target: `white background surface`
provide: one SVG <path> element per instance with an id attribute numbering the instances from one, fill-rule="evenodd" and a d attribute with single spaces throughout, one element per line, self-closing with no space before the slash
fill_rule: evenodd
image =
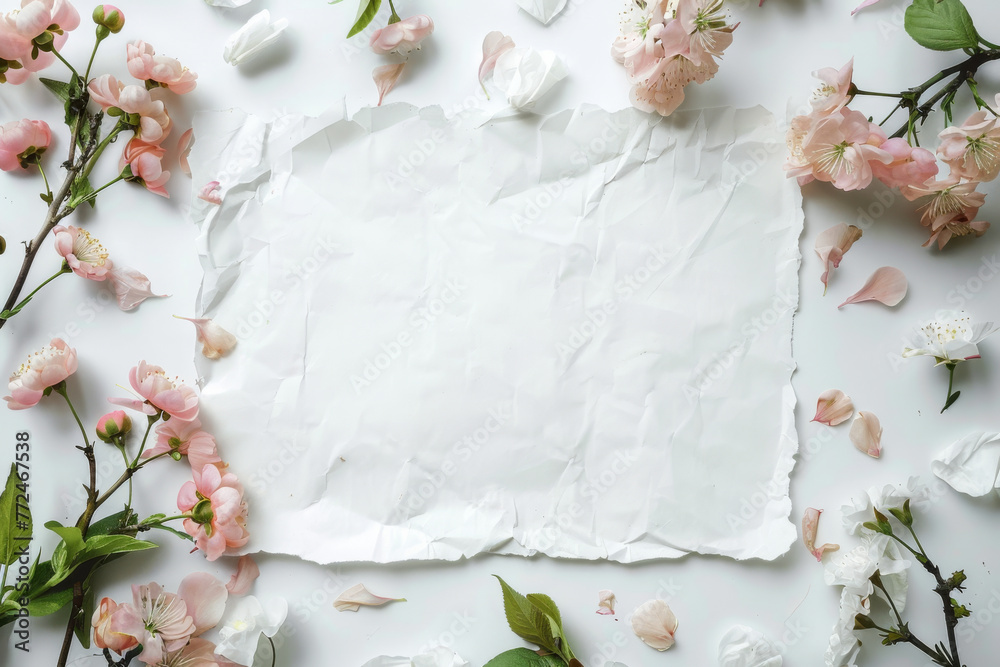
<path id="1" fill-rule="evenodd" d="M 602 654 L 635 667 L 663 664 L 714 665 L 718 640 L 734 622 L 750 625 L 782 643 L 787 666 L 812 667 L 820 662 L 836 615 L 837 591 L 823 585 L 821 569 L 798 543 L 774 564 L 699 558 L 636 565 L 488 557 L 452 564 L 321 567 L 288 559 L 261 557 L 257 594 L 286 596 L 291 610 L 278 664 L 358 665 L 379 654 L 411 655 L 429 644 L 445 643 L 476 665 L 520 643 L 503 621 L 499 587 L 489 574 L 498 573 L 522 592 L 547 592 L 559 603 L 575 651 L 588 667 L 603 664 Z M 955 242 L 943 253 L 919 247 L 926 237 L 909 204 L 879 188 L 848 196 L 819 184 L 806 188 L 806 229 L 803 237 L 802 300 L 795 331 L 797 419 L 803 450 L 791 484 L 796 523 L 807 505 L 825 509 L 819 538 L 852 546 L 839 524 L 839 505 L 870 485 L 902 481 L 914 473 L 929 478 L 929 459 L 970 430 L 1000 430 L 995 408 L 1000 389 L 1000 336 L 982 345 L 984 359 L 956 373 L 962 399 L 940 416 L 948 375 L 924 359 L 895 363 L 907 331 L 939 309 L 962 305 L 977 319 L 1000 318 L 1000 297 L 992 258 L 1000 255 L 1000 228 L 974 243 Z M 196 110 L 237 106 L 262 115 L 284 111 L 318 113 L 345 100 L 351 111 L 376 100 L 369 72 L 383 61 L 366 50 L 363 39 L 344 40 L 356 3 L 256 0 L 240 10 L 218 10 L 196 0 L 161 3 L 121 0 L 129 25 L 101 54 L 95 71 L 125 75 L 124 43 L 141 37 L 200 74 L 198 90 L 171 106 L 178 137 Z M 88 424 L 106 411 L 105 396 L 124 395 L 128 369 L 143 358 L 194 382 L 192 327 L 169 316 L 191 314 L 200 275 L 193 244 L 197 232 L 182 216 L 190 182 L 177 172 L 169 203 L 131 186 L 118 186 L 82 217 L 118 261 L 143 270 L 169 299 L 148 302 L 133 313 L 119 313 L 93 283 L 65 276 L 0 333 L 0 365 L 11 370 L 31 351 L 61 333 L 78 349 L 82 362 L 70 389 Z M 852 19 L 851 4 L 832 0 L 769 0 L 761 10 L 749 1 L 733 7 L 742 24 L 714 82 L 690 92 L 688 107 L 762 104 L 780 113 L 791 97 L 800 104 L 813 86 L 810 71 L 856 58 L 856 82 L 865 89 L 901 90 L 958 61 L 955 55 L 926 53 L 902 32 L 902 0 L 887 0 Z M 440 105 L 450 112 L 473 106 L 501 110 L 502 101 L 485 102 L 476 79 L 482 36 L 500 29 L 523 45 L 556 50 L 568 58 L 571 74 L 538 109 L 550 112 L 589 101 L 614 110 L 629 104 L 623 72 L 607 53 L 617 29 L 617 1 L 579 0 L 546 28 L 518 10 L 511 0 L 482 3 L 399 0 L 401 13 L 431 13 L 438 29 L 387 101 Z M 923 541 L 943 569 L 966 568 L 974 616 L 960 644 L 968 667 L 995 663 L 1000 606 L 1000 576 L 994 570 L 997 499 L 970 500 L 940 486 L 930 509 L 920 517 Z M 76 518 L 81 504 L 71 498 L 85 471 L 69 416 L 53 399 L 27 413 L 0 412 L 0 454 L 10 456 L 14 431 L 30 428 L 33 436 L 33 510 L 38 521 Z M 202 568 L 227 578 L 233 562 L 210 563 L 164 535 L 155 554 L 127 559 L 100 580 L 99 594 L 124 600 L 130 583 L 154 579 L 173 589 L 185 574 Z M 831 430 L 810 422 L 818 393 L 840 387 L 863 409 L 878 413 L 885 428 L 883 459 L 874 461 L 852 449 L 845 425 Z M 43 213 L 32 178 L 2 174 L 0 178 L 0 227 L 11 248 L 0 260 L 0 284 L 9 285 L 19 265 L 18 239 L 34 235 Z M 252 13 L 266 6 L 292 23 L 285 37 L 266 57 L 236 70 L 221 61 L 222 42 Z M 655 595 L 669 599 L 681 622 L 676 648 L 661 656 L 633 637 L 627 619 L 632 609 Z M 865 225 L 865 237 L 850 251 L 823 299 L 813 241 L 820 231 L 841 221 Z M 877 266 L 899 266 L 910 278 L 910 295 L 896 310 L 869 303 L 835 309 Z M 0 120 L 45 117 L 60 136 L 53 150 L 65 153 L 59 110 L 39 85 L 0 88 Z M 34 619 L 30 655 L 12 650 L 8 628 L 0 631 L 0 665 L 54 665 L 64 619 Z M 944 627 L 927 577 L 915 571 L 910 627 L 926 640 L 941 640 Z M 150 471 L 137 497 L 140 512 L 169 511 L 184 476 L 180 467 Z M 360 581 L 377 594 L 406 597 L 410 601 L 352 614 L 335 613 L 331 602 L 341 590 Z M 910 647 L 883 649 L 872 634 L 862 653 L 863 665 L 926 665 Z M 1000 10 L 992 0 L 969 0 L 968 5 L 986 39 L 998 41 Z M 618 617 L 596 616 L 597 590 L 611 587 L 619 597 Z M 28 282 L 31 287 L 59 268 L 54 254 L 44 249 Z M 90 45 L 87 20 L 66 51 L 78 63 Z M 1000 67 L 981 76 L 982 90 L 1000 89 Z M 982 214 L 995 222 L 1000 209 L 994 194 Z M 883 107 L 866 100 L 853 106 L 878 116 Z M 261 445 L 268 444 L 223 442 L 220 449 Z"/>

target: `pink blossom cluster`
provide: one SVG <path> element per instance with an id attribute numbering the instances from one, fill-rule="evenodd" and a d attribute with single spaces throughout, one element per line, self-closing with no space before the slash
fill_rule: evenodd
<path id="1" fill-rule="evenodd" d="M 33 73 L 40 72 L 54 63 L 57 57 L 51 51 L 61 49 L 68 37 L 68 32 L 77 28 L 80 23 L 79 12 L 66 0 L 22 0 L 21 8 L 0 15 L 0 83 L 10 83 L 16 85 L 24 82 Z"/>
<path id="2" fill-rule="evenodd" d="M 195 573 L 183 579 L 176 593 L 166 591 L 157 583 L 132 586 L 132 601 L 119 604 L 108 597 L 102 598 L 91 619 L 95 647 L 123 654 L 141 645 L 142 650 L 136 658 L 147 665 L 184 665 L 188 667 L 229 667 L 236 664 L 214 653 L 216 646 L 200 636 L 219 624 L 224 614 L 229 592 L 223 583 L 208 573 Z"/>
<path id="3" fill-rule="evenodd" d="M 814 180 L 825 181 L 844 191 L 866 189 L 876 178 L 890 188 L 898 188 L 908 200 L 922 202 L 922 224 L 931 231 L 925 246 L 935 242 L 942 249 L 953 237 L 985 234 L 990 223 L 975 220 L 986 196 L 977 191 L 979 184 L 996 178 L 1000 170 L 1000 119 L 990 110 L 977 111 L 961 127 L 949 127 L 940 134 L 941 141 L 936 154 L 924 148 L 912 146 L 902 137 L 889 138 L 881 127 L 848 106 L 855 94 L 852 59 L 842 69 L 826 68 L 814 73 L 821 83 L 811 99 L 812 113 L 793 118 L 787 136 L 789 154 L 785 167 L 789 177 L 796 177 L 802 185 Z M 939 180 L 939 159 L 951 169 L 948 177 Z"/>
<path id="4" fill-rule="evenodd" d="M 684 100 L 686 86 L 693 82 L 703 84 L 718 72 L 717 60 L 732 42 L 732 33 L 739 24 L 730 24 L 724 9 L 725 0 L 651 0 L 641 3 L 634 0 L 627 0 L 626 9 L 622 12 L 621 31 L 612 48 L 612 56 L 625 66 L 626 75 L 631 86 L 630 97 L 634 106 L 645 111 L 654 111 L 664 116 L 670 115 Z"/>

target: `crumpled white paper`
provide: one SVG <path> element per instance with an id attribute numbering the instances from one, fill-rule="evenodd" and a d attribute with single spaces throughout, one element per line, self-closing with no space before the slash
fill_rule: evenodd
<path id="1" fill-rule="evenodd" d="M 567 76 L 568 71 L 562 57 L 552 51 L 539 51 L 529 48 L 516 47 L 500 55 L 496 62 L 493 77 L 494 84 L 502 91 L 510 105 L 517 109 L 529 109 L 557 83 Z"/>
<path id="2" fill-rule="evenodd" d="M 762 634 L 746 626 L 738 625 L 730 629 L 724 636 L 720 642 L 719 653 L 719 667 L 781 667 L 783 661 L 782 657 L 773 643 Z"/>
<path id="3" fill-rule="evenodd" d="M 568 3 L 568 0 L 515 0 L 517 5 L 526 12 L 544 24 L 547 24 L 560 13 L 563 11 Z"/>
<path id="4" fill-rule="evenodd" d="M 931 465 L 933 473 L 958 491 L 973 496 L 983 496 L 1000 487 L 1000 433 L 975 432 L 953 443 L 932 461 Z"/>
<path id="5" fill-rule="evenodd" d="M 202 417 L 226 449 L 229 462 L 244 482 L 251 509 L 249 550 L 293 554 L 316 562 L 454 559 L 490 552 L 630 562 L 696 552 L 770 560 L 787 551 L 798 535 L 789 518 L 788 478 L 796 448 L 791 347 L 802 219 L 798 189 L 783 178 L 784 140 L 774 118 L 761 109 L 684 112 L 665 119 L 630 109 L 612 114 L 589 106 L 544 117 L 521 114 L 450 121 L 441 109 L 396 105 L 315 119 L 287 115 L 269 123 L 237 111 L 202 114 L 195 122 L 198 141 L 191 158 L 195 182 L 220 180 L 225 197 L 220 207 L 195 207 L 204 275 L 198 310 L 241 338 L 233 353 L 216 362 L 195 361 L 204 379 Z"/>
<path id="6" fill-rule="evenodd" d="M 217 7 L 228 8 L 234 8 L 243 6 L 249 3 L 252 0 L 205 0 L 206 4 Z"/>
<path id="7" fill-rule="evenodd" d="M 437 647 L 427 652 L 411 658 L 382 656 L 366 662 L 362 667 L 469 667 L 469 663 L 453 652 L 443 647 Z"/>
<path id="8" fill-rule="evenodd" d="M 235 67 L 256 57 L 279 38 L 281 34 L 288 26 L 288 21 L 284 18 L 271 22 L 269 11 L 265 9 L 249 19 L 245 25 L 227 39 L 223 55 L 225 61 Z"/>

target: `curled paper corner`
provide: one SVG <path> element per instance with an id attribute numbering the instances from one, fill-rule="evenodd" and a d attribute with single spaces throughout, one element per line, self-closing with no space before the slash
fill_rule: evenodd
<path id="1" fill-rule="evenodd" d="M 269 11 L 265 9 L 249 19 L 245 25 L 228 38 L 225 44 L 223 55 L 226 62 L 234 66 L 250 61 L 275 42 L 288 26 L 288 21 L 284 18 L 271 22 Z"/>
<path id="2" fill-rule="evenodd" d="M 366 662 L 362 667 L 470 667 L 470 663 L 449 649 L 442 647 L 437 647 L 426 652 L 413 657 L 414 658 L 382 656 Z"/>
<path id="3" fill-rule="evenodd" d="M 564 10 L 568 3 L 568 0 L 515 0 L 516 4 L 523 10 L 542 23 L 547 25 L 549 23 Z"/>
<path id="4" fill-rule="evenodd" d="M 940 454 L 931 461 L 932 473 L 957 491 L 975 497 L 985 496 L 1000 486 L 998 478 L 1000 474 L 1000 433 L 974 432 L 953 443 Z"/>
<path id="5" fill-rule="evenodd" d="M 563 57 L 551 51 L 540 51 L 525 47 L 515 47 L 503 53 L 496 61 L 492 82 L 502 91 L 510 105 L 519 110 L 525 110 L 533 108 L 537 101 L 568 75 L 568 69 Z"/>
<path id="6" fill-rule="evenodd" d="M 746 626 L 738 625 L 733 627 L 725 634 L 720 642 L 719 651 L 719 667 L 781 667 L 783 660 L 775 645 L 764 635 Z"/>

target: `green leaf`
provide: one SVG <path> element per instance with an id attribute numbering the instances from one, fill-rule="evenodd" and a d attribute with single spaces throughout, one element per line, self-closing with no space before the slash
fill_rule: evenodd
<path id="1" fill-rule="evenodd" d="M 943 412 L 952 406 L 958 399 L 960 397 L 961 391 L 956 391 L 950 396 L 948 398 L 941 412 Z"/>
<path id="2" fill-rule="evenodd" d="M 980 38 L 967 9 L 960 0 L 914 0 L 912 5 L 907 8 L 904 17 L 904 26 L 907 32 L 917 43 L 926 48 L 939 51 L 946 51 L 977 48 L 979 44 Z"/>
<path id="3" fill-rule="evenodd" d="M 71 197 L 68 203 L 68 207 L 75 208 L 88 196 L 94 192 L 94 189 L 88 178 L 82 176 L 75 179 L 71 185 L 70 191 Z M 92 208 L 95 201 L 90 200 Z"/>
<path id="4" fill-rule="evenodd" d="M 17 472 L 16 464 L 12 463 L 8 477 L 3 491 L 0 495 L 0 566 L 9 566 L 16 562 L 22 553 L 22 549 L 29 544 L 32 533 L 32 522 L 29 508 L 23 492 L 24 486 Z"/>
<path id="5" fill-rule="evenodd" d="M 358 18 L 346 37 L 350 38 L 357 34 L 366 28 L 376 16 L 381 6 L 381 0 L 362 0 L 359 9 Z"/>
<path id="6" fill-rule="evenodd" d="M 124 534 L 135 535 L 135 530 L 125 531 L 126 528 L 133 524 L 137 515 L 129 509 L 126 509 L 94 522 L 90 527 L 88 531 L 89 536 L 99 535 L 120 534 Z"/>
<path id="7" fill-rule="evenodd" d="M 84 649 L 90 649 L 91 621 L 94 612 L 95 602 L 95 596 L 93 587 L 89 576 L 85 581 L 83 587 L 83 603 L 81 611 L 75 619 L 74 630 L 77 638 Z"/>
<path id="8" fill-rule="evenodd" d="M 554 638 L 547 623 L 544 627 L 539 627 L 534 617 L 537 613 L 536 608 L 522 595 L 509 586 L 500 576 L 494 575 L 498 580 L 502 588 L 505 616 L 512 631 L 524 640 L 538 645 L 554 652 Z"/>
<path id="9" fill-rule="evenodd" d="M 154 543 L 141 540 L 125 535 L 93 535 L 86 540 L 85 548 L 78 553 L 75 559 L 77 564 L 105 556 L 150 549 L 159 546 Z"/>
<path id="10" fill-rule="evenodd" d="M 491 660 L 483 667 L 565 667 L 565 662 L 557 656 L 553 655 L 539 656 L 537 653 L 526 648 L 518 648 L 502 653 Z"/>
<path id="11" fill-rule="evenodd" d="M 41 83 L 59 99 L 64 103 L 69 101 L 71 93 L 71 84 L 55 80 L 44 78 L 40 78 Z"/>
<path id="12" fill-rule="evenodd" d="M 44 526 L 48 529 L 54 532 L 62 538 L 62 542 L 56 547 L 57 551 L 61 545 L 65 549 L 68 559 L 71 560 L 77 554 L 85 548 L 85 545 L 80 528 L 75 526 L 71 527 L 64 527 L 58 521 L 54 521 L 45 522 Z"/>
<path id="13" fill-rule="evenodd" d="M 575 657 L 569 646 L 568 641 L 563 631 L 561 615 L 555 603 L 549 596 L 542 594 L 527 594 L 526 600 L 535 607 L 537 613 L 541 614 L 547 622 L 551 633 L 557 641 L 555 642 L 556 652 L 568 662 Z M 536 623 L 543 623 L 536 619 Z"/>
<path id="14" fill-rule="evenodd" d="M 73 591 L 71 587 L 60 590 L 52 590 L 34 599 L 30 599 L 27 606 L 30 616 L 35 617 L 47 616 L 60 610 L 72 602 L 73 596 Z"/>

